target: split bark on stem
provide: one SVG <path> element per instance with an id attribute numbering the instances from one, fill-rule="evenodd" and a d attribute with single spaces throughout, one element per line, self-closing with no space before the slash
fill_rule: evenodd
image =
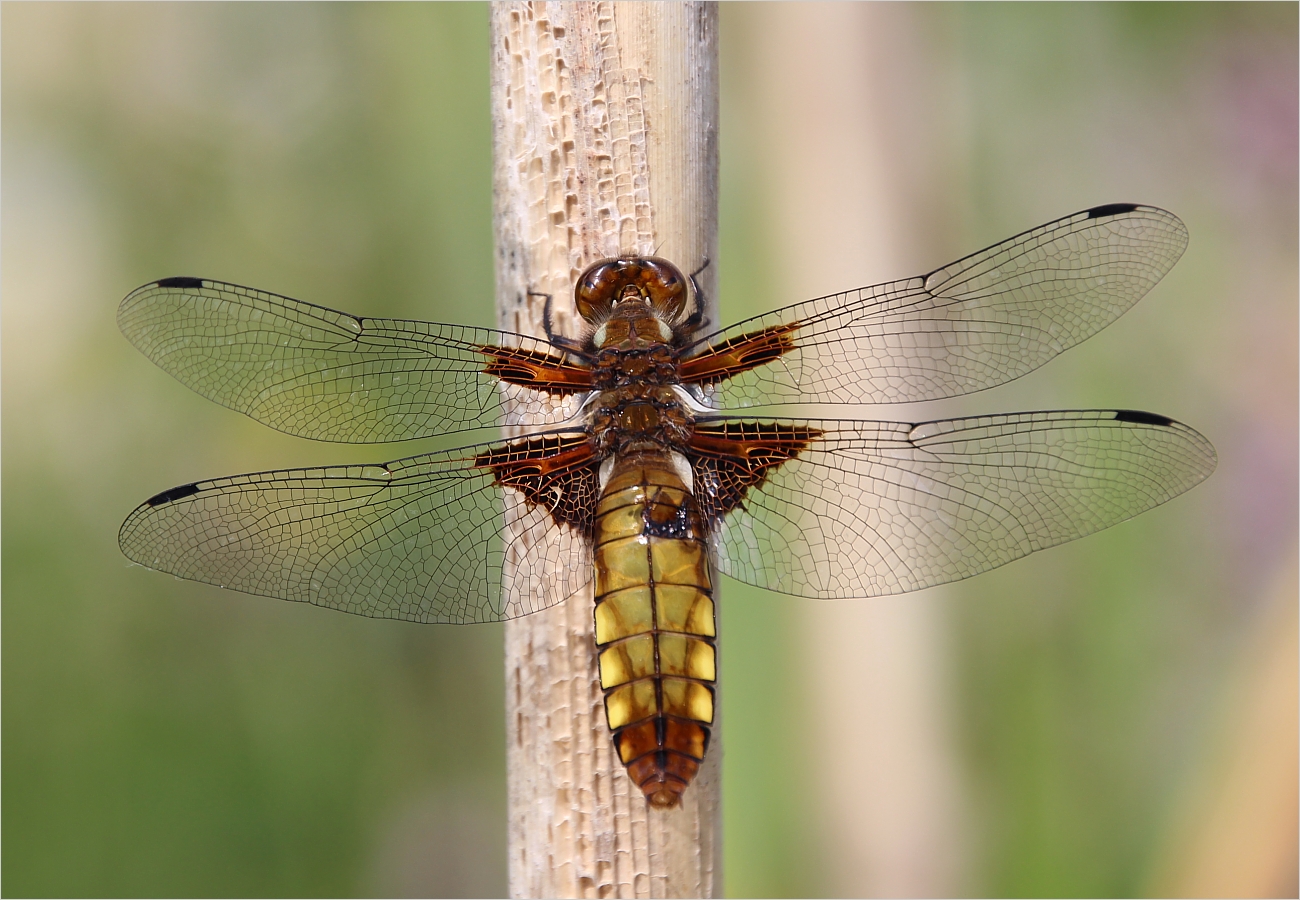
<path id="1" fill-rule="evenodd" d="M 662 255 L 689 272 L 711 262 L 698 276 L 709 318 L 716 323 L 718 58 L 716 6 L 709 3 L 510 3 L 492 4 L 492 102 L 498 322 L 505 329 L 543 337 L 544 295 L 552 295 L 556 331 L 577 338 L 583 329 L 572 303 L 573 280 L 592 261 L 622 255 Z M 593 599 L 587 590 L 548 610 L 506 623 L 509 878 L 512 897 L 711 896 L 721 893 L 718 722 L 706 762 L 677 810 L 650 809 L 615 754 L 605 720 L 593 639 Z"/>

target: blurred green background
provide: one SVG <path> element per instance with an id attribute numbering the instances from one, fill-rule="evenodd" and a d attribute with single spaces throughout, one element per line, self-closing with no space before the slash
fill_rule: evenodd
<path id="1" fill-rule="evenodd" d="M 139 283 L 180 273 L 232 280 L 356 313 L 493 324 L 487 8 L 480 5 L 5 4 L 0 10 L 3 453 L 3 892 L 7 895 L 496 895 L 506 890 L 501 628 L 424 627 L 374 621 L 192 585 L 126 565 L 114 542 L 118 523 L 145 496 L 199 478 L 265 468 L 387 459 L 416 449 L 321 445 L 286 437 L 192 395 L 137 354 L 114 327 L 116 302 Z M 777 33 L 792 58 L 818 51 L 815 4 L 777 11 L 730 3 L 722 9 L 723 82 L 721 303 L 726 321 L 822 293 L 918 272 L 1075 209 L 1125 199 L 1172 208 L 1189 224 L 1192 246 L 1172 274 L 1116 326 L 1021 383 L 919 415 L 1073 406 L 1150 408 L 1191 423 L 1216 443 L 1222 464 L 1206 485 L 1139 520 L 926 597 L 943 659 L 933 691 L 944 795 L 920 805 L 943 819 L 917 868 L 886 877 L 889 822 L 871 826 L 872 795 L 862 797 L 862 832 L 818 780 L 829 751 L 819 733 L 818 635 L 842 613 L 727 583 L 723 594 L 725 864 L 728 893 L 757 896 L 837 894 L 1113 895 L 1211 893 L 1221 854 L 1236 894 L 1295 895 L 1295 574 L 1297 520 L 1297 17 L 1295 4 L 898 6 L 863 23 L 862 46 L 893 49 L 871 73 L 902 104 L 896 151 L 921 189 L 901 272 L 862 268 L 859 281 L 827 285 L 784 273 L 780 184 L 792 163 L 771 148 L 800 145 L 762 75 L 774 61 L 772 15 L 807 17 L 811 25 Z"/>

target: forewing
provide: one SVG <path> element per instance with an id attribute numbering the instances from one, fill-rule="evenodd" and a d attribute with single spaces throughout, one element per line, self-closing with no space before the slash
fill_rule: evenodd
<path id="1" fill-rule="evenodd" d="M 1217 465 L 1213 446 L 1193 429 L 1155 414 L 1111 410 L 1020 413 L 914 424 L 852 421 L 743 423 L 738 420 L 715 420 L 696 427 L 703 439 L 694 456 L 696 494 L 707 514 L 723 522 L 714 535 L 718 570 L 741 581 L 775 591 L 819 599 L 862 597 L 901 593 L 966 578 L 1031 553 L 1101 530 L 1163 503 L 1205 479 Z"/>
<path id="2" fill-rule="evenodd" d="M 590 372 L 552 355 L 550 345 L 521 335 L 462 326 L 402 320 L 362 318 L 250 288 L 205 279 L 171 278 L 141 286 L 123 300 L 118 313 L 119 327 L 132 344 L 164 370 L 201 395 L 283 432 L 313 439 L 355 443 L 396 441 L 504 424 L 508 406 L 511 422 L 539 425 L 564 421 L 573 411 L 573 405 L 552 401 L 590 389 Z"/>
<path id="3" fill-rule="evenodd" d="M 702 339 L 682 366 L 683 381 L 701 386 L 700 397 L 719 410 L 787 403 L 886 403 L 920 401 L 955 396 L 989 388 L 1024 375 L 1106 327 L 1146 294 L 1177 261 L 1187 244 L 1187 231 L 1177 216 L 1153 207 L 1119 204 L 1083 211 L 1024 233 L 923 276 L 820 298 L 750 319 Z"/>
<path id="4" fill-rule="evenodd" d="M 123 552 L 136 563 L 184 578 L 254 594 L 304 602 L 366 616 L 429 623 L 491 622 L 517 617 L 557 603 L 585 585 L 590 578 L 589 521 L 597 494 L 596 476 L 583 435 L 557 435 L 498 445 L 479 445 L 377 465 L 274 471 L 194 483 L 163 492 L 138 507 L 124 522 L 118 538 Z M 514 465 L 515 487 L 502 485 L 502 459 Z M 529 459 L 541 474 L 530 483 L 523 468 Z M 546 503 L 526 500 L 521 487 L 526 485 Z M 572 522 L 558 521 L 553 512 L 562 506 Z"/>

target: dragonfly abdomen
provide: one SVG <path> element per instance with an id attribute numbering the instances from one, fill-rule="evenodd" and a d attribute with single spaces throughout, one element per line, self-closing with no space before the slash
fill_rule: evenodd
<path id="1" fill-rule="evenodd" d="M 619 757 L 653 806 L 675 807 L 705 756 L 714 715 L 714 685 L 716 681 L 716 629 L 705 534 L 690 490 L 668 452 L 649 449 L 618 458 L 602 491 L 594 528 L 595 596 L 595 631 L 607 719 Z"/>

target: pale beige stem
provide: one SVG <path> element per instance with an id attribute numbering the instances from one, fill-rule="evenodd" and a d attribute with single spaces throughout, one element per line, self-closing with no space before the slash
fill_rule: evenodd
<path id="1" fill-rule="evenodd" d="M 689 272 L 717 257 L 717 12 L 709 3 L 511 3 L 492 5 L 492 95 L 498 315 L 502 328 L 541 336 L 544 296 L 553 295 L 555 330 L 572 337 L 582 334 L 572 301 L 573 280 L 592 261 L 618 255 L 662 255 Z M 506 623 L 510 892 L 516 897 L 713 896 L 720 891 L 719 730 L 699 775 L 675 811 L 650 810 L 614 754 L 604 717 L 594 653 L 592 596 L 583 591 L 552 609 Z M 697 276 L 716 322 L 716 261 Z"/>

